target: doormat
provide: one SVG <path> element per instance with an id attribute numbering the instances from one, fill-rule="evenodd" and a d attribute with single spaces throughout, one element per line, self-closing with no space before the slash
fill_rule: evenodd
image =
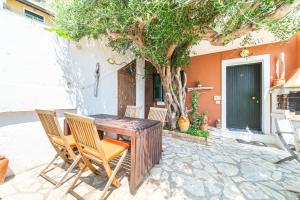
<path id="1" fill-rule="evenodd" d="M 248 141 L 240 139 L 236 139 L 237 142 L 244 144 L 246 144 L 258 146 L 262 146 L 267 147 L 267 145 L 261 142 L 255 141 Z"/>

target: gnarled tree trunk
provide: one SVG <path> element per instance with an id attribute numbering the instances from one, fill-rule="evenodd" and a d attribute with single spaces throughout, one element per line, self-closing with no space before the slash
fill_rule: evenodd
<path id="1" fill-rule="evenodd" d="M 176 129 L 177 125 L 177 121 L 179 116 L 180 115 L 186 119 L 187 115 L 185 104 L 186 94 L 185 88 L 186 84 L 186 75 L 187 74 L 183 73 L 184 77 L 184 83 L 181 82 L 182 78 L 181 69 L 180 67 L 171 69 L 171 67 L 169 67 L 165 69 L 161 69 L 160 73 L 162 82 L 163 89 L 164 91 L 165 103 L 168 110 L 168 114 L 167 115 L 169 126 L 172 130 Z"/>

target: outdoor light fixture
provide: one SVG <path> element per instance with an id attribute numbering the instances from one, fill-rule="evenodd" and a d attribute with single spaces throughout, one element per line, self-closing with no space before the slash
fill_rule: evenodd
<path id="1" fill-rule="evenodd" d="M 108 58 L 107 61 L 109 64 L 113 64 L 118 65 L 127 64 L 127 63 L 123 61 L 124 62 L 119 63 L 115 63 L 117 62 L 112 58 Z"/>
<path id="2" fill-rule="evenodd" d="M 242 58 L 246 58 L 250 56 L 250 51 L 248 49 L 244 48 L 240 53 L 240 55 Z"/>

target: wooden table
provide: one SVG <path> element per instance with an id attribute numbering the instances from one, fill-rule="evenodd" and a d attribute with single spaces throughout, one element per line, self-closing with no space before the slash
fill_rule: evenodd
<path id="1" fill-rule="evenodd" d="M 90 116 L 95 118 L 97 130 L 109 133 L 113 133 L 125 136 L 129 136 L 131 139 L 131 145 L 130 149 L 131 153 L 130 164 L 130 176 L 129 180 L 130 192 L 132 195 L 136 194 L 138 188 L 152 167 L 156 164 L 158 164 L 161 158 L 162 146 L 162 123 L 158 121 L 141 119 L 135 118 L 120 118 L 116 116 L 110 115 L 101 114 Z M 65 134 L 69 134 L 70 132 L 65 122 Z"/>

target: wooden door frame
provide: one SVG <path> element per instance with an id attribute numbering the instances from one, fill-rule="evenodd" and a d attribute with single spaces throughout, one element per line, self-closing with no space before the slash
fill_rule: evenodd
<path id="1" fill-rule="evenodd" d="M 222 60 L 222 103 L 221 110 L 222 108 L 221 116 L 222 128 L 223 130 L 227 130 L 226 115 L 226 84 L 227 76 L 226 71 L 227 67 L 249 64 L 254 63 L 261 63 L 262 73 L 261 72 L 262 88 L 262 94 L 261 98 L 262 102 L 261 107 L 262 107 L 261 112 L 261 126 L 262 132 L 266 134 L 270 134 L 270 97 L 269 93 L 270 89 L 270 55 L 268 54 L 264 54 L 266 55 L 252 56 L 245 58 L 238 58 L 234 59 Z"/>
<path id="2" fill-rule="evenodd" d="M 130 64 L 135 63 L 135 72 L 136 74 L 137 73 L 137 60 L 135 59 L 133 60 L 117 70 L 117 115 L 119 115 L 119 100 L 120 102 L 119 95 L 119 75 L 120 71 L 129 66 Z M 135 87 L 136 87 L 135 90 L 135 101 L 134 105 L 137 105 L 137 93 L 136 88 L 137 90 L 137 84 L 136 75 L 135 73 Z"/>

